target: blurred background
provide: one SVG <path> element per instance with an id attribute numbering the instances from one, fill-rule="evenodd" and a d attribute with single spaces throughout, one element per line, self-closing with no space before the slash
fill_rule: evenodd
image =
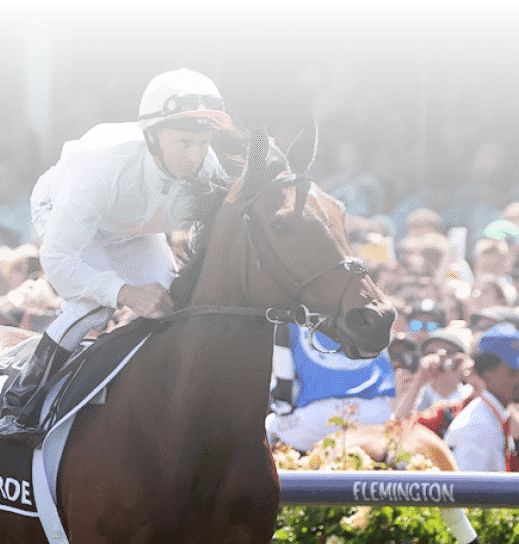
<path id="1" fill-rule="evenodd" d="M 157 73 L 186 65 L 215 79 L 228 103 L 247 127 L 259 113 L 311 109 L 320 127 L 321 143 L 314 173 L 322 177 L 370 171 L 385 191 L 370 211 L 388 213 L 420 187 L 468 187 L 481 191 L 492 177 L 494 206 L 500 210 L 513 188 L 516 174 L 519 62 L 518 13 L 516 7 L 492 2 L 361 2 L 296 2 L 292 0 L 256 2 L 108 2 L 27 2 L 0 8 L 0 153 L 4 158 L 21 149 L 20 167 L 29 184 L 58 159 L 64 141 L 78 137 L 98 122 L 135 120 L 141 94 L 149 80 Z M 276 127 L 279 138 L 290 137 L 290 127 Z"/>

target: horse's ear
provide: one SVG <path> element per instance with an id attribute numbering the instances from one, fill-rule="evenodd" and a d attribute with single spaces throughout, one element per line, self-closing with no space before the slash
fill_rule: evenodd
<path id="1" fill-rule="evenodd" d="M 287 158 L 292 172 L 302 174 L 308 171 L 315 157 L 317 141 L 317 128 L 314 119 L 310 112 L 305 112 L 303 119 L 303 126 L 301 130 L 297 135 L 290 145 L 286 153 Z"/>
<path id="2" fill-rule="evenodd" d="M 266 161 L 269 148 L 269 141 L 265 126 L 261 121 L 257 120 L 253 125 L 250 132 L 250 144 L 249 148 L 246 173 L 243 188 L 248 192 L 255 191 L 266 182 Z"/>

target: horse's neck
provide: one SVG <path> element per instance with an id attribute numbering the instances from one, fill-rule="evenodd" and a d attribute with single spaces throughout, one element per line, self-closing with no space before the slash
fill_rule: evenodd
<path id="1" fill-rule="evenodd" d="M 273 335 L 272 325 L 263 318 L 226 314 L 193 317 L 181 322 L 174 323 L 169 330 L 150 342 L 145 361 L 141 364 L 132 365 L 136 373 L 128 378 L 130 383 L 146 383 L 150 385 L 142 389 L 142 398 L 130 401 L 149 404 L 152 390 L 152 403 L 156 403 L 158 399 L 165 399 L 161 417 L 170 418 L 178 420 L 179 433 L 196 432 L 189 430 L 194 421 L 210 421 L 211 432 L 218 432 L 224 425 L 233 429 L 236 435 L 259 437 L 264 431 L 264 420 L 267 410 L 272 367 Z"/>
<path id="2" fill-rule="evenodd" d="M 247 290 L 246 235 L 242 225 L 243 219 L 236 214 L 236 205 L 225 203 L 210 236 L 207 253 L 199 280 L 191 301 L 191 306 L 197 306 L 205 304 L 213 304 L 225 306 L 250 306 L 247 297 Z"/>

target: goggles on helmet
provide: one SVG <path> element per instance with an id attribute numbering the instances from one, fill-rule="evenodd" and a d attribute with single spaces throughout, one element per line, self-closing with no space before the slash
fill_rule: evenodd
<path id="1" fill-rule="evenodd" d="M 156 112 L 140 116 L 140 120 L 162 117 L 167 117 L 181 113 L 191 111 L 205 110 L 225 112 L 223 98 L 207 95 L 189 94 L 186 95 L 173 95 L 167 98 L 160 112 Z"/>

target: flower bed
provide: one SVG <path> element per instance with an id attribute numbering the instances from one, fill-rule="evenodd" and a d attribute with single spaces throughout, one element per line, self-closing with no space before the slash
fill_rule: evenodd
<path id="1" fill-rule="evenodd" d="M 330 507 L 298 506 L 291 505 L 280 507 L 273 542 L 291 542 L 303 544 L 458 544 L 441 517 L 439 508 L 399 507 L 384 506 L 372 507 L 347 505 Z M 287 470 L 419 470 L 438 471 L 431 461 L 420 455 L 412 455 L 400 449 L 394 423 L 387 425 L 388 453 L 387 462 L 376 462 L 360 447 L 346 448 L 344 437 L 348 426 L 346 422 L 330 420 L 342 429 L 315 445 L 308 455 L 302 455 L 285 444 L 276 444 L 272 449 L 277 468 Z M 477 533 L 482 544 L 519 544 L 519 510 L 474 508 L 466 510 L 469 519 Z"/>

